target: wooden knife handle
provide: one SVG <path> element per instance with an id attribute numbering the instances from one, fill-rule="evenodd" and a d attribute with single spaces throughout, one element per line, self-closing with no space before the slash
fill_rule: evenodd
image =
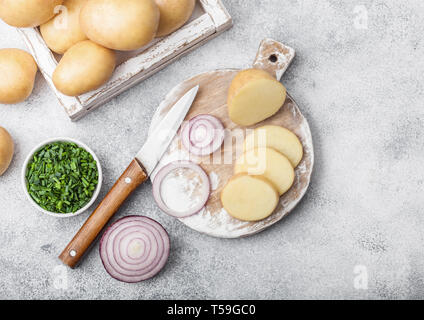
<path id="1" fill-rule="evenodd" d="M 58 258 L 65 264 L 72 268 L 76 266 L 85 253 L 104 227 L 131 193 L 141 184 L 147 180 L 148 176 L 143 168 L 138 161 L 134 159 L 102 201 L 81 228 L 64 250 Z"/>

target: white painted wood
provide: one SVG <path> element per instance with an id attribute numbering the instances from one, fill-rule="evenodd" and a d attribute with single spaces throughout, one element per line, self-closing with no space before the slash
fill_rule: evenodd
<path id="1" fill-rule="evenodd" d="M 272 39 L 266 38 L 261 43 L 256 57 L 253 66 L 255 68 L 266 70 L 272 74 L 276 77 L 279 81 L 295 57 L 295 51 L 294 49 Z"/>
<path id="2" fill-rule="evenodd" d="M 118 53 L 118 65 L 111 79 L 100 88 L 77 97 L 71 97 L 61 94 L 55 87 L 52 81 L 52 75 L 58 63 L 55 56 L 46 45 L 37 28 L 23 28 L 19 29 L 30 51 L 34 57 L 43 75 L 55 93 L 60 103 L 64 108 L 69 117 L 73 120 L 77 120 L 85 115 L 90 111 L 100 106 L 119 94 L 159 71 L 177 59 L 193 50 L 233 26 L 231 17 L 220 0 L 199 0 L 198 7 L 194 12 L 200 16 L 190 20 L 185 26 L 165 38 L 156 39 L 145 47 L 132 53 Z"/>
<path id="3" fill-rule="evenodd" d="M 205 11 L 206 12 L 210 15 L 214 22 L 217 31 L 225 30 L 226 29 L 231 26 L 232 22 L 232 21 L 231 17 L 221 1 L 219 0 L 199 0 L 202 5 Z"/>

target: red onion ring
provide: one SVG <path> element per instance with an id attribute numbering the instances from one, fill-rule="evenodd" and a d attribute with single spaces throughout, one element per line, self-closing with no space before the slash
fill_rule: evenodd
<path id="1" fill-rule="evenodd" d="M 210 194 L 210 181 L 208 176 L 200 166 L 190 161 L 175 161 L 165 166 L 157 173 L 153 182 L 153 196 L 160 209 L 169 215 L 178 218 L 188 217 L 197 213 L 205 206 Z M 185 168 L 191 170 L 197 173 L 201 180 L 201 184 L 193 190 L 198 197 L 196 203 L 191 205 L 187 202 L 187 209 L 181 211 L 174 208 L 170 208 L 165 202 L 162 193 L 162 185 L 165 179 L 173 172 L 178 169 L 183 169 Z M 182 176 L 182 182 L 188 183 L 193 180 L 191 178 Z"/>
<path id="2" fill-rule="evenodd" d="M 193 122 L 190 128 L 190 132 L 189 135 L 190 141 L 194 144 L 199 148 L 203 148 L 208 146 L 212 143 L 215 136 L 215 126 L 211 131 L 211 122 L 207 120 L 202 119 L 198 119 L 200 120 Z M 200 128 L 204 128 L 204 130 L 206 134 L 206 136 L 202 139 L 198 137 L 198 133 Z"/>
<path id="3" fill-rule="evenodd" d="M 184 124 L 181 130 L 181 139 L 184 146 L 190 153 L 200 156 L 205 156 L 215 152 L 220 148 L 224 140 L 225 135 L 225 131 L 221 121 L 215 117 L 207 114 L 202 114 L 193 118 Z M 197 133 L 200 128 L 204 128 L 206 131 L 205 137 L 201 140 L 199 140 Z"/>
<path id="4" fill-rule="evenodd" d="M 165 265 L 169 255 L 170 247 L 170 242 L 169 237 L 165 229 L 156 221 L 146 217 L 140 216 L 128 216 L 118 220 L 107 229 L 101 238 L 99 251 L 102 262 L 109 275 L 118 280 L 129 283 L 139 282 L 154 277 Z"/>

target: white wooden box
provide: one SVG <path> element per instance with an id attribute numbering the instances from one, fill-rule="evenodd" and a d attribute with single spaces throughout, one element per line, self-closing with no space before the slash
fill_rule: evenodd
<path id="1" fill-rule="evenodd" d="M 118 62 L 115 72 L 109 81 L 100 88 L 77 97 L 72 97 L 64 95 L 57 90 L 52 81 L 52 75 L 60 58 L 49 49 L 42 38 L 38 28 L 20 28 L 19 30 L 36 61 L 43 75 L 55 93 L 60 103 L 64 108 L 71 120 L 76 120 L 82 117 L 92 110 L 100 106 L 119 94 L 159 71 L 169 64 L 233 26 L 231 17 L 220 0 L 198 0 L 195 11 L 187 24 L 167 37 L 156 39 L 147 46 L 136 51 L 128 52 L 119 52 L 117 56 Z"/>

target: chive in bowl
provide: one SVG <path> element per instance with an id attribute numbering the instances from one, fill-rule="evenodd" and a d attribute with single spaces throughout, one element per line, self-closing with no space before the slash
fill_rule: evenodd
<path id="1" fill-rule="evenodd" d="M 81 142 L 74 139 L 61 137 L 46 140 L 35 147 L 28 155 L 23 165 L 21 177 L 24 192 L 27 198 L 34 207 L 39 211 L 48 215 L 63 218 L 76 216 L 84 212 L 96 201 L 102 186 L 102 169 L 98 158 L 95 154 L 88 146 Z M 37 176 L 34 178 L 32 171 L 37 171 Z M 32 182 L 28 181 L 29 174 Z"/>

